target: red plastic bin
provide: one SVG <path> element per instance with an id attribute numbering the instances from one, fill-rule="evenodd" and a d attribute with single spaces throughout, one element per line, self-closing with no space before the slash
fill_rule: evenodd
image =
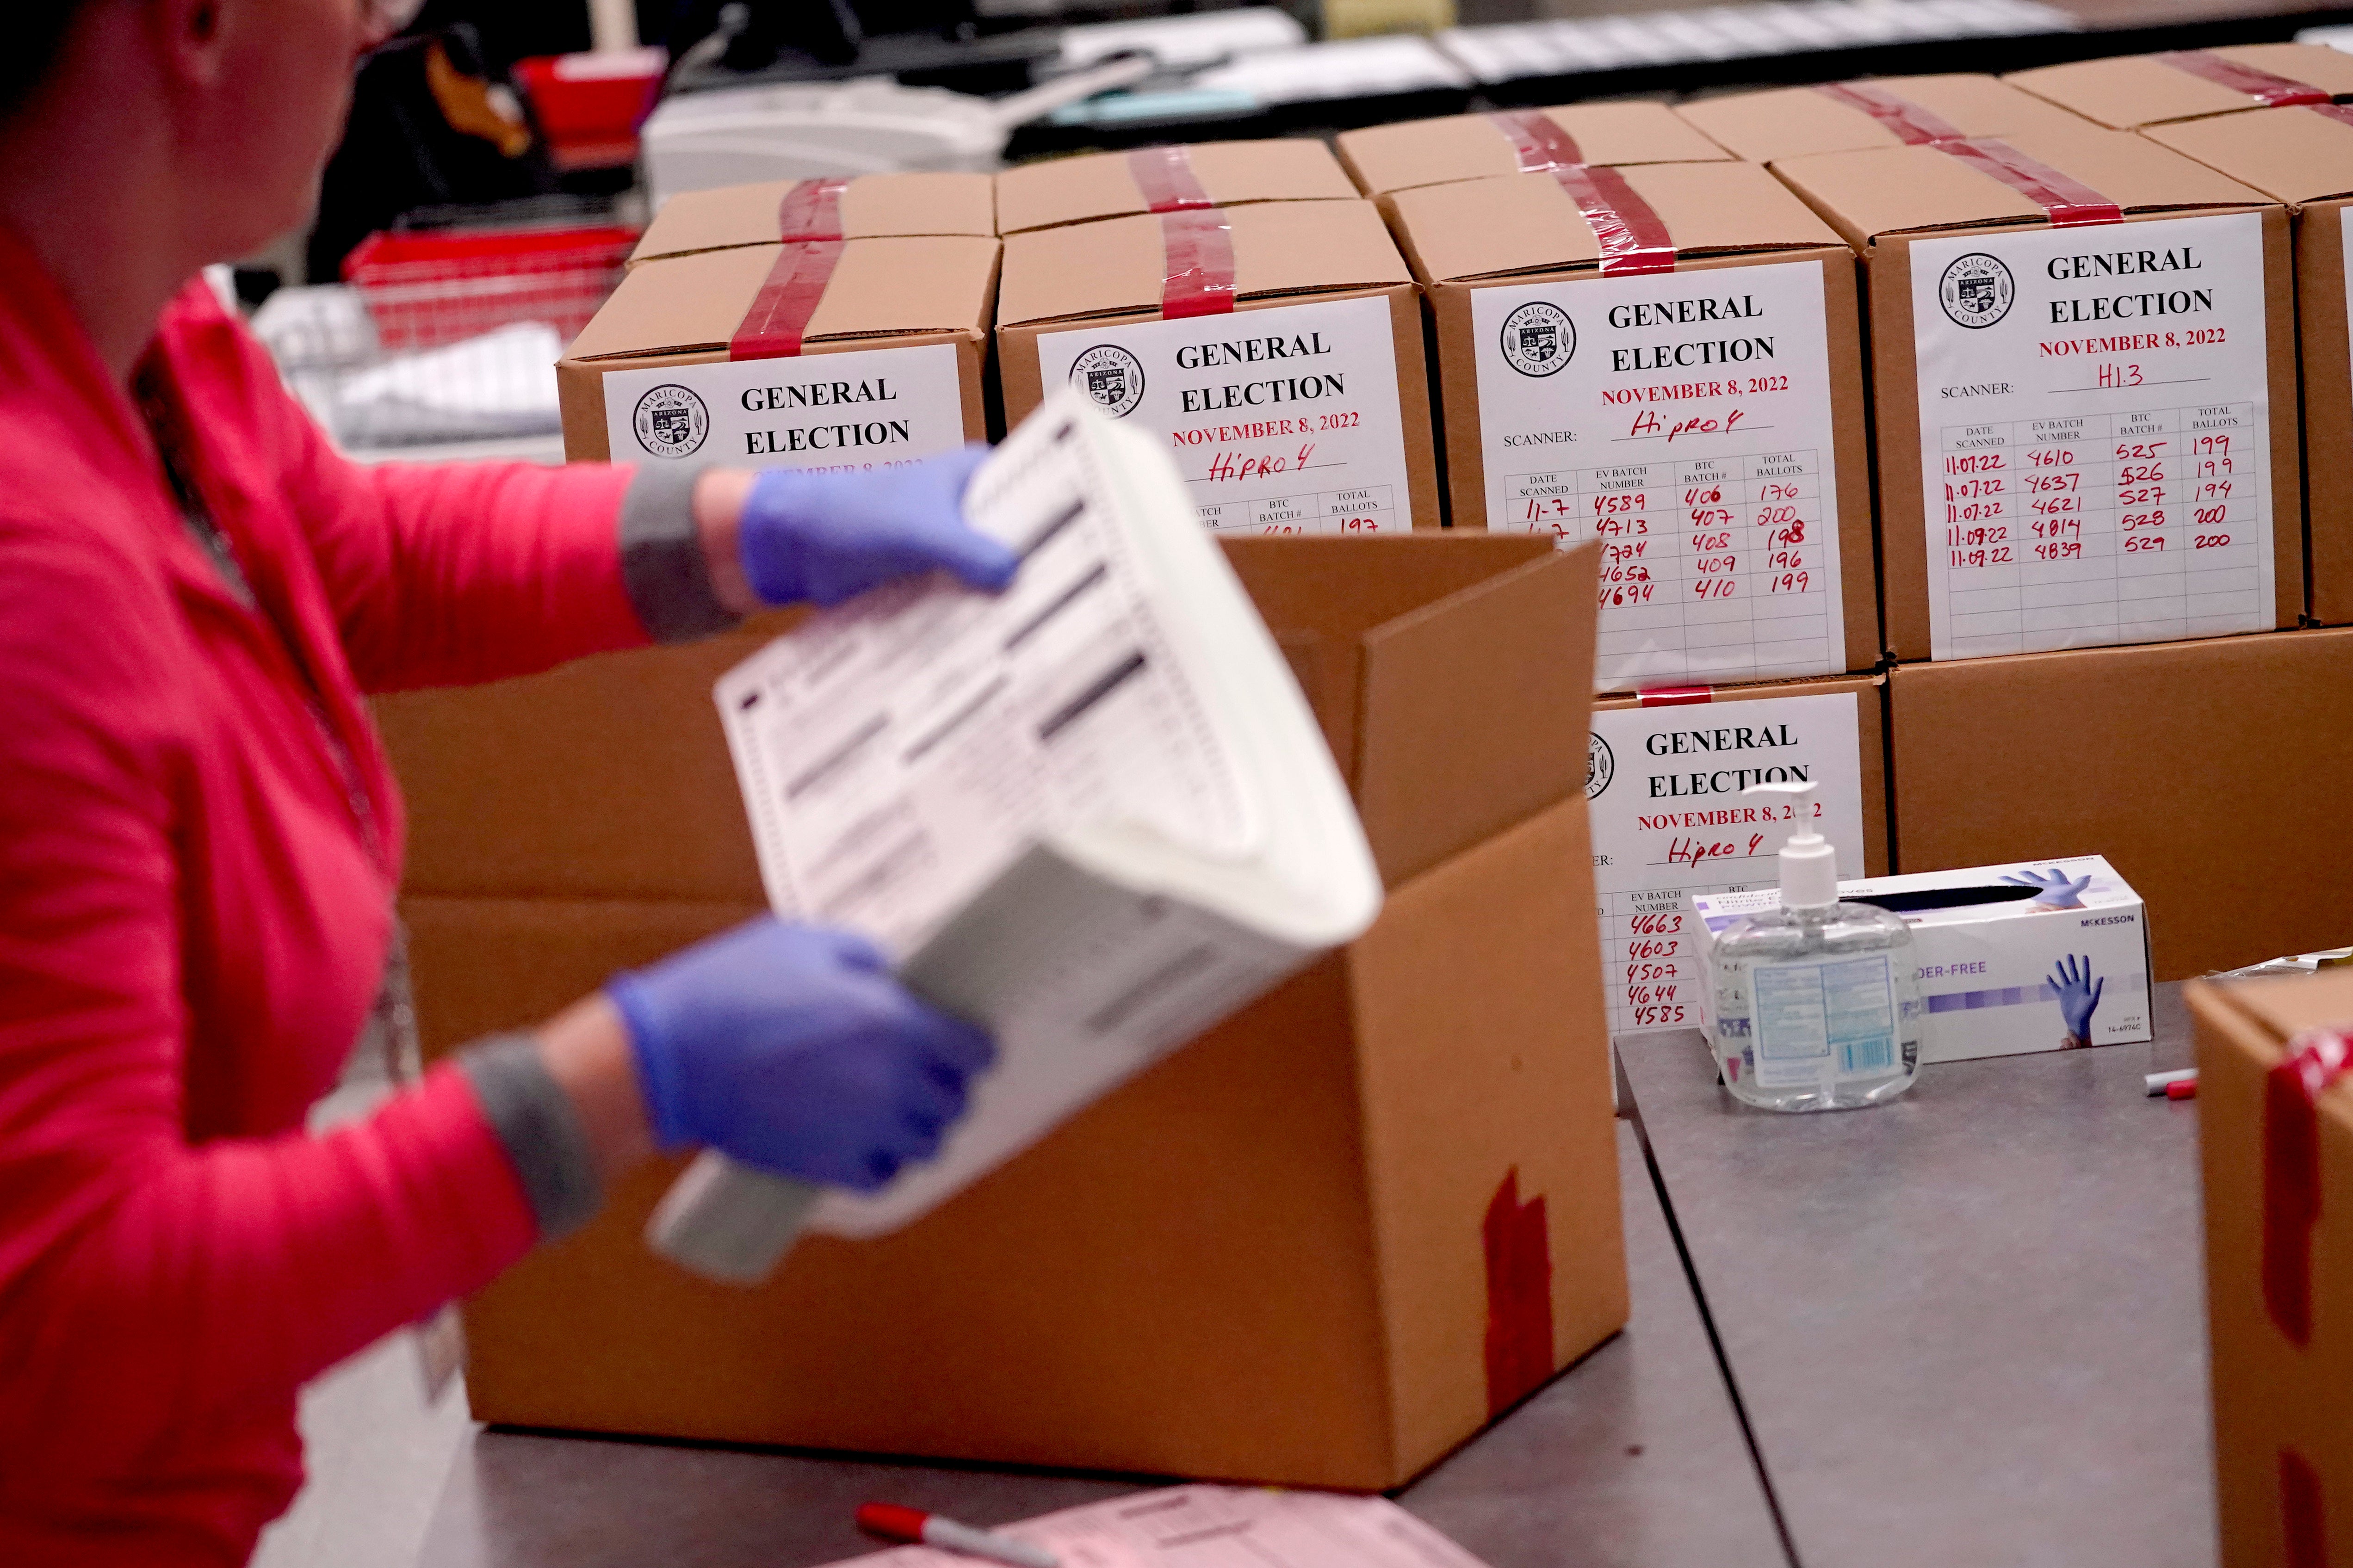
<path id="1" fill-rule="evenodd" d="M 658 47 L 605 54 L 588 53 L 524 58 L 514 66 L 514 79 L 530 102 L 552 158 L 560 169 L 627 164 L 636 157 L 638 128 L 653 109 L 667 64 L 667 55 Z"/>
<path id="2" fill-rule="evenodd" d="M 343 279 L 360 291 L 385 351 L 400 352 L 440 346 L 520 321 L 545 321 L 567 341 L 578 332 L 617 285 L 638 232 L 620 226 L 377 233 L 367 237 L 345 258 Z"/>

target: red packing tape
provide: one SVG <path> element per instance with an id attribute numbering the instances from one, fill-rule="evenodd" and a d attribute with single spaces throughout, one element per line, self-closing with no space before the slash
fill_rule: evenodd
<path id="1" fill-rule="evenodd" d="M 850 182 L 847 178 L 830 177 L 797 182 L 784 195 L 778 208 L 779 239 L 786 242 L 843 239 L 840 197 Z"/>
<path id="2" fill-rule="evenodd" d="M 1712 689 L 1705 686 L 1691 687 L 1657 687 L 1639 689 L 1637 693 L 1638 706 L 1642 708 L 1703 704 L 1712 702 Z"/>
<path id="3" fill-rule="evenodd" d="M 2179 50 L 2161 52 L 2155 58 L 2167 65 L 2243 95 L 2268 108 L 2330 103 L 2332 95 L 2318 87 L 2249 66 L 2206 50 Z"/>
<path id="4" fill-rule="evenodd" d="M 825 240 L 786 244 L 729 343 L 730 360 L 797 356 L 802 352 L 803 336 L 845 247 L 842 240 Z"/>
<path id="5" fill-rule="evenodd" d="M 2278 1457 L 2283 1531 L 2283 1568 L 2327 1568 L 2323 1490 L 2319 1476 L 2311 1463 L 2293 1449 L 2282 1449 Z"/>
<path id="6" fill-rule="evenodd" d="M 1482 1226 L 1489 1302 L 1484 1351 L 1490 1417 L 1500 1415 L 1549 1379 L 1555 1368 L 1551 1293 L 1552 1272 L 1545 1198 L 1519 1202 L 1516 1167 L 1508 1171 L 1492 1200 Z"/>
<path id="7" fill-rule="evenodd" d="M 1614 168 L 1572 164 L 1551 169 L 1552 176 L 1579 206 L 1600 245 L 1600 273 L 1613 277 L 1673 271 L 1677 258 L 1673 242 L 1662 220 Z"/>
<path id="8" fill-rule="evenodd" d="M 2306 106 L 2315 113 L 2329 118 L 2348 126 L 2353 126 L 2353 107 L 2328 102 Z"/>
<path id="9" fill-rule="evenodd" d="M 1163 319 L 1175 320 L 1232 312 L 1234 303 L 1235 268 L 1230 226 L 1223 210 L 1213 207 L 1204 210 L 1176 210 L 1160 215 L 1164 249 Z"/>
<path id="10" fill-rule="evenodd" d="M 1485 117 L 1513 145 L 1520 173 L 1545 172 L 1585 163 L 1577 143 L 1572 136 L 1547 115 L 1536 110 L 1491 112 Z"/>
<path id="11" fill-rule="evenodd" d="M 1127 165 L 1147 204 L 1147 211 L 1156 214 L 1208 208 L 1215 205 L 1199 182 L 1190 163 L 1188 150 L 1181 145 L 1135 149 L 1127 153 Z"/>
<path id="12" fill-rule="evenodd" d="M 2308 1344 L 2311 1333 L 2310 1263 L 2311 1231 L 2320 1214 L 2318 1097 L 2353 1065 L 2353 1041 L 2337 1031 L 2311 1030 L 2288 1041 L 2288 1058 L 2267 1074 L 2263 1116 L 2264 1168 L 2262 1275 L 2266 1310 L 2286 1339 L 2299 1347 Z"/>
<path id="13" fill-rule="evenodd" d="M 1814 91 L 1871 117 L 1908 144 L 1926 144 L 1962 138 L 1964 132 L 1925 107 L 1868 82 L 1817 85 Z"/>
<path id="14" fill-rule="evenodd" d="M 2093 188 L 1994 137 L 1940 141 L 1928 144 L 2019 192 L 2042 207 L 2053 226 L 2070 226 L 2122 222 L 2121 207 Z"/>

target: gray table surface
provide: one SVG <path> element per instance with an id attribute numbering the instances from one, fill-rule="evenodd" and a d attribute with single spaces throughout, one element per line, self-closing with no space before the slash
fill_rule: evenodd
<path id="1" fill-rule="evenodd" d="M 2188 1031 L 2177 985 L 2159 991 L 2157 1043 L 1929 1067 L 1905 1100 L 1864 1112 L 1786 1118 L 1738 1108 L 1717 1086 L 1703 1037 L 1693 1031 L 1620 1043 L 1635 1114 L 1653 1154 L 1776 1498 L 1803 1568 L 1987 1568 L 1993 1564 L 2209 1568 L 2215 1562 L 2195 1106 L 2145 1098 L 2142 1074 L 2189 1064 Z"/>
<path id="2" fill-rule="evenodd" d="M 1400 1501 L 1496 1568 L 1776 1568 L 1785 1561 L 1758 1479 L 1630 1124 L 1620 1124 L 1633 1323 L 1403 1493 Z M 461 1446 L 417 1560 L 434 1568 L 800 1568 L 873 1550 L 849 1528 L 854 1506 L 871 1498 L 904 1502 L 988 1525 L 1134 1490 L 1141 1480 L 485 1430 Z"/>

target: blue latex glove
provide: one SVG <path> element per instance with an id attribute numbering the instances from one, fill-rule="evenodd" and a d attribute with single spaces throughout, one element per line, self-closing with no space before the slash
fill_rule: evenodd
<path id="1" fill-rule="evenodd" d="M 2031 903 L 2046 908 L 2056 909 L 2081 908 L 2080 896 L 2088 887 L 2092 879 L 2088 873 L 2078 879 L 2070 879 L 2063 870 L 2053 868 L 2042 873 L 2030 869 L 2022 873 L 2007 874 L 2000 879 L 2005 883 L 2035 888 L 2041 890 Z"/>
<path id="2" fill-rule="evenodd" d="M 962 450 L 890 468 L 849 473 L 772 468 L 754 481 L 741 515 L 739 555 L 747 579 L 757 596 L 769 605 L 809 602 L 830 606 L 896 577 L 943 568 L 976 589 L 999 590 L 1011 581 L 1019 563 L 1012 549 L 972 529 L 962 517 L 961 498 L 967 481 L 988 450 L 976 444 Z"/>
<path id="3" fill-rule="evenodd" d="M 2090 1024 L 2104 992 L 2105 977 L 2094 979 L 2087 957 L 2064 956 L 2046 981 L 2056 992 L 2070 1037 L 2089 1044 Z"/>
<path id="4" fill-rule="evenodd" d="M 983 1031 L 923 1005 L 892 978 L 881 950 L 857 933 L 763 917 L 679 952 L 648 969 L 617 974 L 606 988 L 628 1024 L 650 1121 L 663 1147 L 706 1144 L 764 1171 L 863 1192 L 883 1186 L 904 1164 L 929 1159 L 965 1107 L 967 1080 L 994 1061 L 994 1046 Z"/>

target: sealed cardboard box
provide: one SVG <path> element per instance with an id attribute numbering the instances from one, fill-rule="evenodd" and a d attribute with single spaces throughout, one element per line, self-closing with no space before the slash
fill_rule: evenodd
<path id="1" fill-rule="evenodd" d="M 1407 537 L 1390 540 L 1240 540 L 1230 557 L 1288 655 L 1350 782 L 1390 892 L 1374 930 L 1121 1089 L 912 1227 L 870 1243 L 807 1238 L 768 1285 L 748 1292 L 704 1284 L 648 1253 L 638 1234 L 672 1167 L 632 1177 L 588 1229 L 530 1258 L 469 1305 L 470 1396 L 481 1419 L 530 1426 L 1372 1489 L 1405 1481 L 1624 1322 L 1627 1297 L 1583 798 L 1593 563 L 1523 539 Z M 756 873 L 709 689 L 755 633 L 697 647 L 612 656 L 505 686 L 391 699 L 379 712 L 411 799 L 415 849 L 404 901 L 429 1050 L 544 1016 L 610 973 L 756 911 Z"/>
<path id="2" fill-rule="evenodd" d="M 1378 533 L 1440 523 L 1419 289 L 1375 207 L 1356 198 L 1176 210 L 1012 235 L 1008 240 L 997 335 L 1007 417 L 1017 422 L 1041 400 L 1045 386 L 1071 383 L 1114 416 L 1138 422 L 1166 437 L 1210 529 L 1252 534 Z"/>
<path id="3" fill-rule="evenodd" d="M 1047 161 L 1009 169 L 996 176 L 998 226 L 1008 235 L 1070 224 L 1199 207 L 1231 207 L 1272 201 L 1352 199 L 1358 193 L 1326 145 L 1316 140 L 1294 138 L 1156 147 Z"/>
<path id="4" fill-rule="evenodd" d="M 2185 989 L 2195 1028 L 2218 1521 L 2222 1568 L 2322 1567 L 2346 1562 L 2345 1520 L 2353 1510 L 2353 1416 L 2341 1394 L 2353 1364 L 2347 1296 L 2353 1288 L 2353 1092 L 2345 1088 L 2346 1030 L 2353 1027 L 2353 974 L 2338 969 L 2299 978 L 2193 984 Z"/>
<path id="5" fill-rule="evenodd" d="M 2334 101 L 2353 93 L 2353 57 L 2319 45 L 2273 43 L 2167 52 L 2067 63 L 2011 73 L 2002 79 L 2096 123 L 2118 130 L 2264 108 Z"/>
<path id="6" fill-rule="evenodd" d="M 1761 163 L 1793 156 L 2011 133 L 2074 121 L 2076 116 L 1989 76 L 1972 72 L 1878 79 L 1720 95 L 1677 105 L 1678 115 L 1741 158 Z"/>
<path id="7" fill-rule="evenodd" d="M 868 467 L 943 452 L 985 436 L 984 372 L 1000 247 L 994 238 L 955 236 L 859 239 L 744 246 L 665 258 L 633 267 L 556 366 L 567 458 L 664 463 Z"/>
<path id="8" fill-rule="evenodd" d="M 1905 874 L 2088 853 L 2101 854 L 2147 901 L 2157 981 L 2181 978 L 2353 941 L 2353 921 L 2340 890 L 2353 880 L 2353 845 L 2342 832 L 2337 780 L 2353 761 L 2353 631 L 2310 629 L 2232 638 L 1897 667 L 1888 678 L 1895 869 Z"/>
<path id="9" fill-rule="evenodd" d="M 1863 253 L 1870 314 L 1883 601 L 1888 645 L 1899 658 L 1940 659 L 2255 631 L 2297 624 L 2304 602 L 2293 286 L 2286 212 L 2258 192 L 2137 135 L 2085 128 L 1785 159 L 1773 168 Z"/>
<path id="10" fill-rule="evenodd" d="M 1823 812 L 1816 826 L 1834 846 L 1841 871 L 1877 877 L 1889 867 L 1883 719 L 1883 676 L 1677 690 L 1596 700 L 1591 727 L 1586 787 L 1593 843 L 1595 893 L 1611 1032 L 1699 1026 L 1706 1005 L 1689 902 L 1694 895 L 1775 885 L 1779 850 L 1790 829 L 1788 810 L 1738 798 L 1755 782 L 1815 781 Z"/>
<path id="11" fill-rule="evenodd" d="M 1837 673 L 1873 666 L 1882 654 L 1873 559 L 1854 256 L 1840 237 L 1758 166 L 1727 162 L 1557 171 L 1416 188 L 1381 198 L 1432 300 L 1453 525 L 1603 542 L 1605 559 L 1597 679 L 1602 690 Z"/>
<path id="12" fill-rule="evenodd" d="M 1470 114 L 1405 122 L 1343 132 L 1335 141 L 1340 158 L 1364 194 L 1373 195 L 1429 184 L 1548 170 L 1572 164 L 1609 165 L 1727 161 L 1734 156 L 1658 102 L 1625 101 Z"/>
<path id="13" fill-rule="evenodd" d="M 2147 128 L 2147 135 L 2287 205 L 2294 231 L 2302 388 L 2309 615 L 2324 624 L 2353 623 L 2353 360 L 2348 353 L 2353 268 L 2347 265 L 2353 230 L 2344 217 L 2353 200 L 2353 110 L 2329 104 L 2213 117 Z"/>
<path id="14" fill-rule="evenodd" d="M 993 180 L 987 174 L 917 172 L 756 184 L 681 193 L 661 205 L 628 259 L 632 267 L 658 258 L 752 245 L 898 237 L 955 235 L 991 237 L 996 234 Z"/>

